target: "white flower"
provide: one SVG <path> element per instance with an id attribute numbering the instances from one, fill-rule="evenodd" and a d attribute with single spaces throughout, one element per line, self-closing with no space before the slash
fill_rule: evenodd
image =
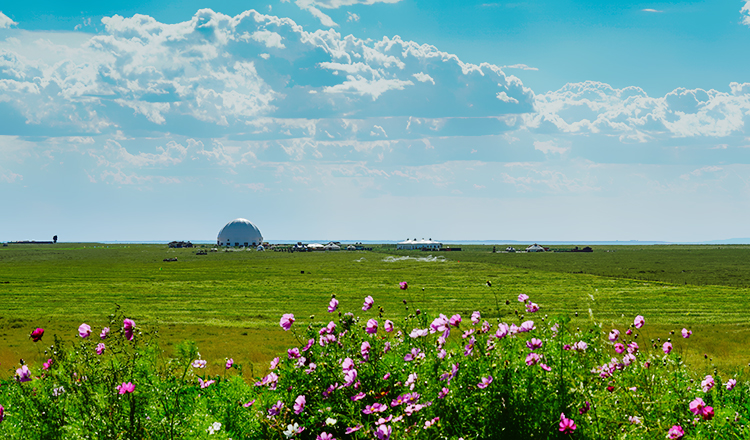
<path id="1" fill-rule="evenodd" d="M 294 425 L 288 425 L 286 430 L 282 433 L 288 438 L 292 437 L 297 433 L 299 429 L 299 425 L 295 422 Z"/>
<path id="2" fill-rule="evenodd" d="M 337 420 L 330 417 L 326 419 L 326 425 L 331 426 L 335 425 L 337 422 Z"/>
<path id="3" fill-rule="evenodd" d="M 222 424 L 219 422 L 214 422 L 213 424 L 208 427 L 207 431 L 209 435 L 211 435 L 217 432 L 221 429 Z"/>

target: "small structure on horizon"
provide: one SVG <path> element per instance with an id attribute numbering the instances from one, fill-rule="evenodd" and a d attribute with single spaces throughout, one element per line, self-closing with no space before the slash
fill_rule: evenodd
<path id="1" fill-rule="evenodd" d="M 530 246 L 525 249 L 526 252 L 545 252 L 546 250 L 545 248 L 535 243 L 534 244 Z"/>
<path id="2" fill-rule="evenodd" d="M 251 222 L 243 218 L 238 218 L 226 224 L 220 231 L 217 238 L 217 246 L 249 247 L 250 246 L 255 247 L 263 244 L 263 238 L 258 228 Z"/>
<path id="3" fill-rule="evenodd" d="M 397 250 L 420 250 L 424 249 L 433 250 L 440 250 L 442 247 L 442 242 L 435 241 L 430 238 L 426 240 L 424 238 L 420 240 L 415 239 L 407 239 L 401 242 L 397 243 Z"/>

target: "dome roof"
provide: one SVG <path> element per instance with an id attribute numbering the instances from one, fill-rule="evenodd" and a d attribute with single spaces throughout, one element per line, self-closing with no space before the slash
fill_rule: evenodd
<path id="1" fill-rule="evenodd" d="M 258 228 L 251 222 L 243 218 L 238 218 L 226 224 L 219 232 L 217 240 L 218 245 L 223 246 L 255 246 L 263 242 L 263 238 Z"/>

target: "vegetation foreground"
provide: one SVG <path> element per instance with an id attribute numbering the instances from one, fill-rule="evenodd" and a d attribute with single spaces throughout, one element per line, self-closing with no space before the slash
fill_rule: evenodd
<path id="1" fill-rule="evenodd" d="M 424 313 L 403 301 L 405 316 L 385 313 L 372 296 L 365 296 L 359 314 L 340 311 L 337 297 L 317 306 L 325 319 L 296 317 L 288 312 L 279 317 L 280 328 L 294 334 L 297 344 L 271 362 L 267 374 L 248 384 L 242 377 L 239 359 L 220 359 L 225 368 L 221 374 L 207 374 L 207 361 L 192 342 L 177 345 L 174 356 L 165 356 L 151 333 L 142 331 L 136 322 L 116 312 L 107 327 L 99 329 L 82 322 L 75 341 L 56 340 L 44 349 L 45 363 L 40 366 L 19 365 L 14 376 L 0 385 L 0 436 L 15 439 L 103 439 L 250 438 L 351 439 L 600 438 L 745 438 L 750 437 L 748 392 L 750 386 L 741 374 L 694 376 L 673 348 L 678 339 L 690 340 L 692 332 L 688 327 L 675 334 L 649 334 L 648 316 L 635 316 L 631 325 L 615 329 L 591 322 L 586 327 L 574 325 L 568 318 L 547 315 L 524 293 L 493 311 L 474 311 L 468 316 Z M 34 329 L 29 344 L 45 344 L 43 328 Z M 488 320 L 483 315 L 507 316 Z M 400 290 L 408 289 L 407 282 L 400 282 Z"/>

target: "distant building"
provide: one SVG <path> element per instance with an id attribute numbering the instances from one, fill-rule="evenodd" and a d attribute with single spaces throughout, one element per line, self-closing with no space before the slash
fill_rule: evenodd
<path id="1" fill-rule="evenodd" d="M 242 218 L 238 218 L 226 224 L 220 231 L 218 235 L 217 242 L 217 246 L 234 246 L 255 247 L 263 243 L 263 238 L 258 228 L 250 221 Z"/>
<path id="2" fill-rule="evenodd" d="M 543 247 L 535 243 L 535 244 L 532 245 L 526 248 L 526 252 L 545 252 L 546 250 L 547 249 Z"/>
<path id="3" fill-rule="evenodd" d="M 419 240 L 415 239 L 407 239 L 404 241 L 397 243 L 397 249 L 402 250 L 415 250 L 420 249 L 440 250 L 442 247 L 442 243 L 437 241 L 432 240 L 431 238 L 426 240 L 424 239 Z"/>

